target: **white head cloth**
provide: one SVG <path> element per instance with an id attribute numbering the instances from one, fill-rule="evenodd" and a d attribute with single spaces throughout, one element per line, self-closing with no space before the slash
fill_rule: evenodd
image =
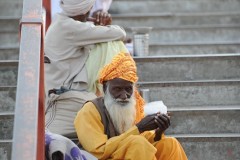
<path id="1" fill-rule="evenodd" d="M 90 11 L 95 2 L 95 0 L 61 0 L 60 3 L 60 7 L 62 8 L 64 15 L 65 13 L 68 17 L 69 16 L 84 15 L 85 14 L 89 11 Z"/>

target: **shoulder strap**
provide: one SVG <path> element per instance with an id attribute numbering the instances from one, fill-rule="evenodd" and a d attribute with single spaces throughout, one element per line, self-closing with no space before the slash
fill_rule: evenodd
<path id="1" fill-rule="evenodd" d="M 93 100 L 90 101 L 96 106 L 96 107 L 101 116 L 101 119 L 104 126 L 104 133 L 107 134 L 108 138 L 109 138 L 119 135 L 115 129 L 115 128 L 109 115 L 108 111 L 107 111 L 103 101 L 103 97 L 98 97 L 100 98 L 97 98 Z"/>

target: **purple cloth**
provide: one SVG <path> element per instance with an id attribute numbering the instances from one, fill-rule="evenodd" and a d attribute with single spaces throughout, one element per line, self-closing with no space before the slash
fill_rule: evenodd
<path id="1" fill-rule="evenodd" d="M 87 160 L 87 159 L 83 154 L 82 156 L 81 151 L 76 144 L 69 139 L 63 136 L 56 134 L 54 134 L 48 131 L 46 131 L 45 134 L 45 154 L 46 160 L 51 160 L 52 158 L 52 154 L 56 152 L 60 152 L 63 154 L 64 158 L 64 160 Z"/>

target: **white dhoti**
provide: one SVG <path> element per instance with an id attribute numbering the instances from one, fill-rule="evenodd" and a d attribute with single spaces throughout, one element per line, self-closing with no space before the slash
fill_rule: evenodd
<path id="1" fill-rule="evenodd" d="M 59 134 L 65 136 L 69 138 L 75 138 L 77 137 L 73 122 L 75 118 L 77 113 L 81 108 L 86 101 L 96 98 L 96 95 L 93 93 L 85 91 L 75 91 L 71 90 L 63 93 L 59 95 L 51 93 L 47 101 L 47 107 L 45 117 L 45 121 L 46 129 L 47 129 L 53 133 Z"/>

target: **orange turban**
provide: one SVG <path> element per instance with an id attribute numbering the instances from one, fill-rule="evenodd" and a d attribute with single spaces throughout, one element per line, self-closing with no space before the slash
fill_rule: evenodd
<path id="1" fill-rule="evenodd" d="M 104 81 L 106 81 L 111 80 L 115 78 L 120 78 L 129 81 L 133 83 L 136 83 L 138 79 L 137 72 L 137 70 L 135 62 L 131 56 L 127 53 L 120 53 L 113 57 L 113 58 L 110 64 L 106 65 L 102 70 L 101 69 L 99 81 L 102 85 Z M 136 118 L 135 123 L 139 122 L 143 117 L 144 115 L 144 111 L 143 107 L 145 102 L 138 92 L 137 88 L 135 88 L 136 108 Z"/>

